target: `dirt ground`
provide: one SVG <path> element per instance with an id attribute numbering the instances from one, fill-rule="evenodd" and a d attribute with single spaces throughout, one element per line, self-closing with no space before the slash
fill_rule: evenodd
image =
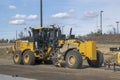
<path id="1" fill-rule="evenodd" d="M 89 64 L 86 64 L 86 60 L 85 62 L 84 60 L 83 67 L 82 69 L 75 69 L 63 68 L 59 68 L 52 65 L 42 65 L 44 64 L 31 66 L 21 65 L 15 65 L 12 60 L 12 56 L 11 54 L 7 54 L 5 53 L 6 51 L 5 46 L 4 48 L 0 48 L 0 74 L 10 75 L 12 77 L 24 77 L 33 79 L 42 80 L 49 80 L 47 79 L 52 80 L 120 80 L 120 68 L 118 67 L 116 72 L 115 73 L 112 69 L 114 68 L 111 68 L 111 70 L 105 70 L 105 68 L 104 67 L 98 68 L 92 68 L 87 65 Z M 119 47 L 119 45 L 109 44 L 98 44 L 97 47 L 97 49 L 104 53 L 105 60 L 110 57 L 114 54 L 116 54 L 111 52 L 109 50 L 110 47 Z"/>

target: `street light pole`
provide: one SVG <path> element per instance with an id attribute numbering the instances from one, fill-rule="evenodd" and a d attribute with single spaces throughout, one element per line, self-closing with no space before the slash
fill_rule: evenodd
<path id="1" fill-rule="evenodd" d="M 117 27 L 117 34 L 119 34 L 119 21 L 116 21 Z"/>
<path id="2" fill-rule="evenodd" d="M 42 0 L 40 0 L 40 27 L 43 27 L 43 15 L 42 4 Z"/>
<path id="3" fill-rule="evenodd" d="M 103 16 L 102 13 L 105 12 L 101 10 L 100 13 L 100 24 L 101 36 L 102 34 L 102 29 L 103 25 L 102 27 L 103 21 L 102 23 L 103 19 L 102 20 Z"/>

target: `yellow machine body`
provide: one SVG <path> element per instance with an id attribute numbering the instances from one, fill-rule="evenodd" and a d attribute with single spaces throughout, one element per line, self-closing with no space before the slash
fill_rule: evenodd
<path id="1" fill-rule="evenodd" d="M 117 55 L 117 63 L 120 64 L 120 51 Z"/>
<path id="2" fill-rule="evenodd" d="M 27 50 L 29 50 L 33 52 L 35 57 L 35 58 L 39 59 L 43 59 L 46 60 L 49 56 L 53 48 L 54 47 L 49 47 L 45 52 L 44 50 L 44 54 L 43 56 L 43 52 L 38 50 L 35 50 L 35 47 L 34 42 L 29 42 L 28 40 L 24 40 L 18 39 L 17 41 L 16 39 L 15 45 L 12 50 L 13 50 L 13 52 L 17 50 L 21 51 L 23 53 Z M 37 28 L 32 28 L 30 29 L 35 30 L 42 31 L 44 29 L 48 29 L 49 30 L 54 28 L 49 27 L 45 28 L 39 27 Z"/>
<path id="3" fill-rule="evenodd" d="M 19 51 L 23 52 L 27 50 L 29 50 L 33 52 L 35 57 L 39 59 L 47 59 L 50 54 L 52 50 L 51 46 L 49 49 L 48 47 L 48 49 L 45 54 L 46 55 L 41 55 L 43 54 L 35 50 L 34 49 L 34 45 L 33 44 L 35 43 L 31 42 L 22 40 L 18 40 L 16 41 L 15 50 L 21 50 Z"/>
<path id="4" fill-rule="evenodd" d="M 81 42 L 80 46 L 79 47 L 80 53 L 85 56 L 85 57 L 90 59 L 91 60 L 96 60 L 96 55 L 97 57 L 96 52 L 96 43 L 92 41 L 88 41 L 86 42 Z"/>
<path id="5" fill-rule="evenodd" d="M 71 37 L 67 39 L 61 36 L 64 36 L 64 34 L 61 34 L 60 29 L 61 28 L 51 27 L 46 27 L 42 28 L 40 27 L 38 28 L 31 28 L 32 33 L 32 37 L 29 33 L 30 36 L 28 37 L 22 38 L 15 41 L 15 44 L 13 49 L 14 55 L 14 59 L 13 59 L 15 63 L 19 64 L 23 63 L 24 64 L 35 64 L 35 61 L 44 61 L 44 64 L 47 61 L 51 60 L 55 60 L 52 58 L 56 58 L 56 62 L 58 66 L 63 60 L 63 62 L 66 61 L 69 65 L 74 65 L 73 68 L 78 68 L 81 64 L 77 63 L 83 60 L 81 59 L 85 59 L 89 61 L 89 65 L 94 66 L 99 66 L 97 63 L 99 59 L 97 59 L 98 53 L 96 49 L 96 42 L 92 41 L 79 41 L 79 40 L 75 38 L 71 38 Z M 120 63 L 120 54 L 118 58 L 118 63 Z M 102 59 L 100 64 L 99 62 L 98 64 L 102 65 L 103 60 Z M 77 60 L 78 57 L 80 61 L 77 62 L 78 58 Z M 75 65 L 76 63 L 77 67 Z M 22 59 L 21 57 L 22 55 Z M 72 66 L 68 66 L 70 67 Z"/>
<path id="6" fill-rule="evenodd" d="M 96 60 L 96 55 L 97 57 L 96 52 L 96 42 L 92 41 L 88 41 L 82 42 L 75 39 L 70 39 L 72 40 L 64 40 L 66 41 L 61 40 L 60 39 L 59 44 L 67 44 L 68 46 L 66 49 L 66 50 L 70 48 L 75 48 L 79 50 L 80 54 L 81 54 L 86 58 L 90 59 L 91 60 Z M 72 47 L 69 46 L 72 45 Z"/>
<path id="7" fill-rule="evenodd" d="M 74 39 L 70 40 L 59 40 L 58 44 L 64 44 L 62 45 L 66 44 L 68 45 L 72 44 L 76 46 L 73 48 L 77 48 L 79 50 L 80 54 L 82 54 L 85 58 L 89 58 L 91 60 L 96 60 L 96 43 L 93 41 L 80 42 Z M 37 53 L 34 49 L 34 47 L 33 42 L 30 42 L 26 40 L 27 41 L 22 40 L 24 41 L 20 40 L 18 40 L 16 41 L 15 50 L 19 50 L 23 52 L 26 50 L 32 50 L 30 51 L 34 52 L 35 57 L 37 57 L 47 59 L 50 54 L 52 50 L 52 47 L 48 48 L 48 50 L 47 50 L 45 55 L 42 57 L 40 56 L 42 55 L 37 54 Z M 119 64 L 120 62 L 120 57 L 119 59 Z M 70 47 L 66 48 L 69 49 L 69 48 Z"/>
<path id="8" fill-rule="evenodd" d="M 23 52 L 23 51 L 28 50 L 34 51 L 33 42 L 29 42 L 26 40 L 27 41 L 17 40 L 15 44 L 16 44 L 15 47 L 16 50 L 19 50 Z"/>

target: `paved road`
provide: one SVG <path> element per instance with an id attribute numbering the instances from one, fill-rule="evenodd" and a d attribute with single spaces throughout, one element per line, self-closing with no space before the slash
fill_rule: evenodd
<path id="1" fill-rule="evenodd" d="M 36 79 L 31 79 L 18 77 L 15 77 L 7 75 L 1 75 L 0 73 L 0 80 L 34 80 Z"/>
<path id="2" fill-rule="evenodd" d="M 83 69 L 75 69 L 61 68 L 57 68 L 52 65 L 37 65 L 33 66 L 19 65 L 14 65 L 11 60 L 7 60 L 0 59 L 0 64 L 1 62 L 0 67 L 0 74 L 4 74 L 9 75 L 15 77 L 15 76 L 20 77 L 24 77 L 33 79 L 42 80 L 49 80 L 47 79 L 52 80 L 120 80 L 120 71 L 114 72 L 111 70 L 105 70 L 102 68 L 97 69 L 88 67 L 84 67 Z M 7 62 L 5 63 L 1 63 L 2 61 L 2 60 L 5 62 Z M 7 63 L 9 63 L 7 65 L 6 63 Z"/>

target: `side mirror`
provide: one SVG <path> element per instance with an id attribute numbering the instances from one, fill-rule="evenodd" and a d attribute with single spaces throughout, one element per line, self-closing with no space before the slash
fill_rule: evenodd
<path id="1" fill-rule="evenodd" d="M 71 39 L 75 39 L 75 35 L 71 35 L 70 38 Z"/>
<path id="2" fill-rule="evenodd" d="M 61 37 L 62 40 L 65 40 L 66 39 L 66 35 L 62 34 Z"/>
<path id="3" fill-rule="evenodd" d="M 70 28 L 70 31 L 69 36 L 73 35 L 72 34 L 72 28 Z"/>
<path id="4" fill-rule="evenodd" d="M 28 31 L 30 38 L 31 36 L 31 31 Z"/>

